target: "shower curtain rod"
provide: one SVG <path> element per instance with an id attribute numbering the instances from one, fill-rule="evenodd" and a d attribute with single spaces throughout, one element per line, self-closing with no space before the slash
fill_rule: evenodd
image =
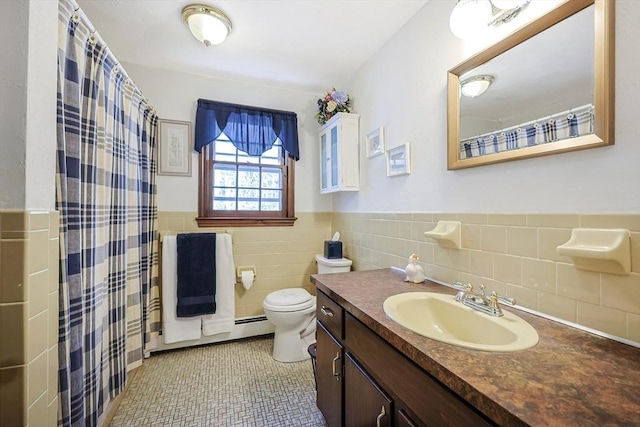
<path id="1" fill-rule="evenodd" d="M 71 0 L 70 2 L 73 6 L 74 12 L 82 23 L 89 31 L 91 37 L 95 37 L 98 42 L 106 48 L 107 53 L 114 61 L 120 72 L 125 76 L 128 81 L 141 95 L 144 102 L 151 110 L 155 112 L 155 108 L 151 106 L 146 96 L 144 96 L 134 81 L 117 59 L 109 47 L 90 20 L 75 0 Z"/>

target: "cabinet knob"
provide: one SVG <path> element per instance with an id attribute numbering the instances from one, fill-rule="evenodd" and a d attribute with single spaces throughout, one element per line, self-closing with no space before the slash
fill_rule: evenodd
<path id="1" fill-rule="evenodd" d="M 321 311 L 325 316 L 329 317 L 333 317 L 334 315 L 334 314 L 331 309 L 328 308 L 324 306 L 321 307 Z"/>
<path id="2" fill-rule="evenodd" d="M 383 405 L 381 408 L 381 413 L 377 416 L 376 423 L 376 427 L 381 427 L 381 422 L 384 417 L 386 414 L 385 408 Z"/>

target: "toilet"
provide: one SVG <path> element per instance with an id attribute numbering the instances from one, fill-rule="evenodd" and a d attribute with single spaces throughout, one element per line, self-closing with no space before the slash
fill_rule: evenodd
<path id="1" fill-rule="evenodd" d="M 268 294 L 262 303 L 267 319 L 275 325 L 273 356 L 275 360 L 282 362 L 296 362 L 311 358 L 306 348 L 315 342 L 316 320 L 316 298 L 304 289 L 300 288 L 286 288 Z M 317 255 L 318 273 L 337 273 L 350 271 L 352 261 L 344 258 L 338 259 L 328 259 L 321 255 Z"/>

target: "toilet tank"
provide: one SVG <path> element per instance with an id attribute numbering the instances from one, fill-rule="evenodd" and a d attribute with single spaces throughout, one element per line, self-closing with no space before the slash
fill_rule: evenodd
<path id="1" fill-rule="evenodd" d="M 352 262 L 351 260 L 345 258 L 333 259 L 329 259 L 320 254 L 316 255 L 316 259 L 318 267 L 318 273 L 323 274 L 340 273 L 345 272 L 349 272 L 351 268 Z"/>

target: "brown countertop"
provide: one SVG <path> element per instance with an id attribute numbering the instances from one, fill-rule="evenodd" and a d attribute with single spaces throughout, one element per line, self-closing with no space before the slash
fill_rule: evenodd
<path id="1" fill-rule="evenodd" d="M 486 352 L 461 348 L 423 337 L 406 329 L 388 318 L 383 310 L 383 302 L 388 296 L 411 291 L 431 291 L 454 294 L 456 290 L 431 282 L 413 284 L 402 281 L 405 275 L 398 270 L 383 269 L 348 273 L 311 275 L 311 280 L 321 290 L 381 337 L 499 425 L 570 426 L 640 426 L 640 349 L 586 332 L 517 309 L 507 309 L 530 323 L 539 334 L 539 343 L 531 349 L 507 353 Z"/>

